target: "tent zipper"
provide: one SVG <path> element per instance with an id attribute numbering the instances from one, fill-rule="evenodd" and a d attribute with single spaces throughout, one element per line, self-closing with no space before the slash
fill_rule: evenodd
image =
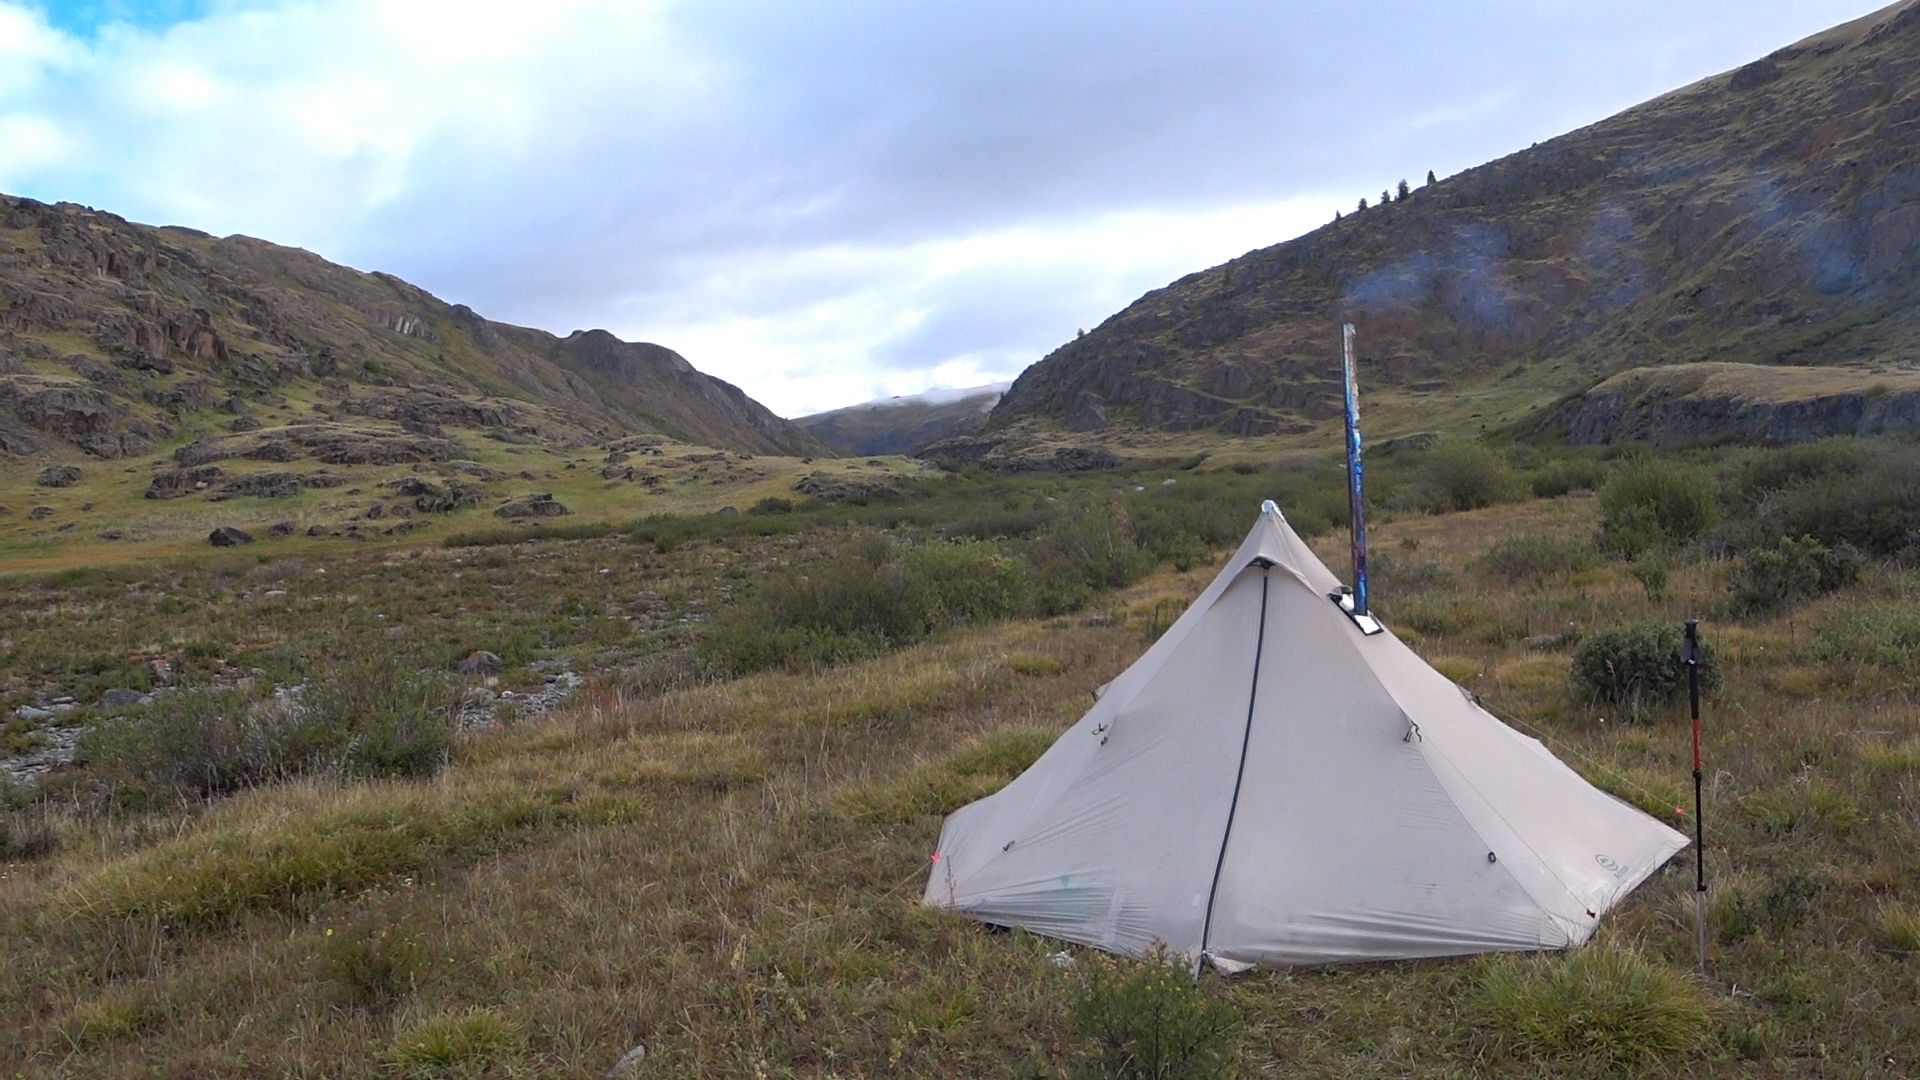
<path id="1" fill-rule="evenodd" d="M 1263 571 L 1261 606 L 1248 708 L 1235 782 L 1214 871 L 1209 889 L 1200 950 L 1195 965 L 1194 976 L 1197 980 L 1201 965 L 1207 960 L 1215 900 L 1234 821 L 1243 780 L 1254 715 L 1267 616 L 1271 561 L 1260 557 L 1254 561 Z"/>

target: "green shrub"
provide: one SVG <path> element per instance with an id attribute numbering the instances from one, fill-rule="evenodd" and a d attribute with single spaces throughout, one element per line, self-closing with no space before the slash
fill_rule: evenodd
<path id="1" fill-rule="evenodd" d="M 762 514 L 791 513 L 795 507 L 792 500 L 775 496 L 769 496 L 756 501 L 747 511 L 752 514 Z"/>
<path id="2" fill-rule="evenodd" d="M 1534 497 L 1549 498 L 1562 496 L 1576 490 L 1598 490 L 1607 479 L 1608 469 L 1604 463 L 1584 458 L 1575 458 L 1555 461 L 1532 473 L 1528 479 L 1528 485 Z"/>
<path id="3" fill-rule="evenodd" d="M 1890 557 L 1908 554 L 1920 543 L 1920 461 L 1880 460 L 1845 478 L 1817 477 L 1796 483 L 1771 494 L 1759 507 L 1754 527 L 1765 537 L 1810 537 L 1832 549 L 1845 544 L 1867 554 Z"/>
<path id="4" fill-rule="evenodd" d="M 1477 1007 L 1484 1033 L 1502 1049 L 1542 1058 L 1591 1062 L 1612 1069 L 1640 1069 L 1699 1049 L 1714 1032 L 1715 1020 L 1698 987 L 1685 977 L 1627 950 L 1592 945 L 1554 956 L 1492 957 L 1479 962 L 1480 994 Z"/>
<path id="5" fill-rule="evenodd" d="M 1226 1076 L 1232 1068 L 1241 1018 L 1231 1003 L 1198 987 L 1177 957 L 1158 952 L 1136 962 L 1100 954 L 1086 954 L 1082 962 L 1084 974 L 1073 1001 L 1073 1016 L 1080 1032 L 1093 1041 L 1099 1075 L 1111 1078 L 1164 1080 Z"/>
<path id="6" fill-rule="evenodd" d="M 1735 608 L 1748 613 L 1762 612 L 1834 591 L 1853 583 L 1859 576 L 1863 561 L 1857 551 L 1845 543 L 1831 549 L 1811 537 L 1785 538 L 1770 546 L 1749 552 L 1735 563 L 1733 587 Z"/>
<path id="7" fill-rule="evenodd" d="M 376 1010 L 389 1008 L 412 991 L 414 979 L 425 957 L 426 949 L 415 933 L 400 920 L 383 911 L 375 911 L 344 927 L 326 929 L 317 959 L 317 975 L 334 987 L 343 1002 L 353 1007 Z"/>
<path id="8" fill-rule="evenodd" d="M 797 670 L 848 661 L 916 641 L 942 628 L 1008 617 L 1025 611 L 1031 595 L 1028 566 L 995 545 L 976 541 L 941 541 L 908 547 L 882 541 L 861 553 L 838 556 L 768 578 L 756 596 L 719 616 L 700 646 L 702 657 L 722 670 L 738 673 L 782 666 Z"/>
<path id="9" fill-rule="evenodd" d="M 1535 583 L 1549 577 L 1573 573 L 1590 568 L 1597 559 L 1590 545 L 1561 539 L 1538 533 L 1523 533 L 1503 538 L 1491 546 L 1481 562 L 1492 574 L 1514 583 Z"/>
<path id="10" fill-rule="evenodd" d="M 1695 470 L 1649 457 L 1631 459 L 1600 490 L 1602 536 L 1608 547 L 1631 558 L 1650 548 L 1668 543 L 1689 541 L 1701 535 L 1715 518 L 1714 486 L 1709 478 Z"/>
<path id="11" fill-rule="evenodd" d="M 1910 602 L 1876 601 L 1832 610 L 1816 624 L 1812 648 L 1813 659 L 1873 664 L 1911 676 L 1920 676 L 1920 608 Z"/>
<path id="12" fill-rule="evenodd" d="M 1485 446 L 1468 441 L 1442 444 L 1428 458 L 1410 494 L 1412 501 L 1421 509 L 1435 513 L 1470 510 L 1514 500 L 1522 496 L 1526 488 L 1504 459 Z"/>
<path id="13" fill-rule="evenodd" d="M 27 861 L 47 857 L 60 849 L 60 836 L 44 807 L 29 809 L 0 808 L 0 861 Z"/>
<path id="14" fill-rule="evenodd" d="M 1716 888 L 1709 902 L 1709 916 L 1716 940 L 1732 943 L 1761 934 L 1789 935 L 1811 916 L 1824 889 L 1821 881 L 1800 871 L 1789 871 L 1768 880 L 1762 888 L 1743 878 L 1736 878 Z"/>
<path id="15" fill-rule="evenodd" d="M 432 774 L 444 764 L 451 750 L 455 723 L 455 693 L 446 679 L 418 671 L 404 657 L 390 652 L 356 651 L 336 660 L 303 694 L 298 751 L 301 762 L 310 770 L 331 759 L 355 776 L 400 776 Z"/>
<path id="16" fill-rule="evenodd" d="M 1770 494 L 1808 481 L 1850 476 L 1858 472 L 1866 465 L 1867 459 L 1859 445 L 1851 440 L 1824 440 L 1799 444 L 1764 452 L 1743 465 L 1731 482 L 1732 497 L 1748 505 L 1757 505 Z"/>
<path id="17" fill-rule="evenodd" d="M 1660 705 L 1686 692 L 1688 673 L 1680 658 L 1684 629 L 1673 623 L 1647 623 L 1628 628 L 1604 631 L 1587 638 L 1574 652 L 1572 674 L 1577 688 L 1591 703 L 1609 703 L 1637 709 Z M 1703 637 L 1701 675 L 1703 687 L 1712 687 L 1718 679 L 1711 652 Z"/>
<path id="18" fill-rule="evenodd" d="M 179 790 L 202 796 L 223 795 L 298 771 L 301 758 L 295 746 L 301 722 L 296 711 L 277 702 L 264 701 L 242 690 L 198 687 L 163 696 L 147 709 L 115 717 L 87 731 L 81 738 L 76 758 L 100 772 L 129 780 L 128 795 L 140 789 Z"/>

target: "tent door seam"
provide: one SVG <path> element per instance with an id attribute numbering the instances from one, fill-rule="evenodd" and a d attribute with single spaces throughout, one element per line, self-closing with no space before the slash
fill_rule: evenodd
<path id="1" fill-rule="evenodd" d="M 1196 978 L 1208 955 L 1211 928 L 1217 891 L 1236 813 L 1238 800 L 1242 785 L 1256 703 L 1261 659 L 1264 648 L 1264 636 L 1268 607 L 1271 561 L 1261 558 L 1255 561 L 1262 569 L 1262 596 L 1247 714 L 1235 782 L 1214 871 L 1209 889 L 1201 942 L 1194 973 Z"/>

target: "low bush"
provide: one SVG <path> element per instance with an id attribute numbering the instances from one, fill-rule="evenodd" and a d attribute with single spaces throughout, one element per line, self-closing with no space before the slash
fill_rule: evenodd
<path id="1" fill-rule="evenodd" d="M 329 759 L 337 760 L 349 774 L 357 776 L 405 776 L 433 774 L 445 763 L 451 751 L 455 724 L 455 695 L 447 679 L 419 671 L 400 654 L 360 650 L 337 659 L 301 698 L 300 750 L 302 763 L 311 768 Z"/>
<path id="2" fill-rule="evenodd" d="M 1586 1062 L 1617 1070 L 1641 1069 L 1699 1049 L 1715 1032 L 1715 1017 L 1697 986 L 1686 977 L 1628 950 L 1593 944 L 1564 954 L 1548 956 L 1498 956 L 1479 962 L 1480 996 L 1476 1004 L 1484 1033 L 1500 1050 L 1542 1058 Z"/>
<path id="3" fill-rule="evenodd" d="M 18 808 L 0 807 L 0 861 L 27 861 L 47 857 L 60 849 L 60 836 L 46 807 Z"/>
<path id="4" fill-rule="evenodd" d="M 1734 606 L 1746 614 L 1769 611 L 1786 604 L 1806 600 L 1851 585 L 1858 577 L 1864 563 L 1858 552 L 1845 542 L 1831 548 L 1810 537 L 1782 539 L 1772 545 L 1748 552 L 1735 563 L 1732 584 Z"/>
<path id="5" fill-rule="evenodd" d="M 1860 471 L 1867 464 L 1867 456 L 1856 441 L 1849 439 L 1798 444 L 1763 452 L 1744 463 L 1731 479 L 1728 492 L 1732 498 L 1749 506 L 1757 506 L 1772 493 L 1813 480 L 1826 480 L 1850 476 Z"/>
<path id="6" fill-rule="evenodd" d="M 1778 936 L 1792 933 L 1812 916 L 1824 889 L 1823 882 L 1799 870 L 1790 870 L 1759 884 L 1745 878 L 1735 878 L 1717 885 L 1709 902 L 1709 914 L 1715 940 L 1732 943 L 1763 934 Z"/>
<path id="7" fill-rule="evenodd" d="M 1598 490 L 1605 482 L 1609 474 L 1605 463 L 1583 458 L 1557 460 L 1531 473 L 1526 480 L 1534 497 L 1549 498 L 1562 496 L 1577 490 Z"/>
<path id="8" fill-rule="evenodd" d="M 1081 962 L 1082 980 L 1074 995 L 1073 1014 L 1078 1030 L 1092 1041 L 1099 1075 L 1120 1080 L 1166 1080 L 1228 1076 L 1236 1058 L 1236 1037 L 1242 1021 L 1233 1004 L 1197 986 L 1178 957 L 1158 952 L 1138 961 L 1085 953 Z"/>
<path id="9" fill-rule="evenodd" d="M 1685 542 L 1699 537 L 1716 518 L 1715 487 L 1711 479 L 1696 470 L 1648 456 L 1627 461 L 1599 491 L 1602 515 L 1601 536 L 1608 547 L 1632 559 L 1648 549 L 1670 543 Z"/>
<path id="10" fill-rule="evenodd" d="M 1492 545 L 1482 560 L 1482 565 L 1491 573 L 1512 583 L 1537 583 L 1547 578 L 1573 573 L 1590 568 L 1597 560 L 1596 554 L 1589 545 L 1575 541 L 1561 539 L 1539 533 L 1522 533 L 1503 538 Z"/>
<path id="11" fill-rule="evenodd" d="M 87 730 L 79 743 L 77 759 L 125 782 L 125 795 L 137 798 L 137 793 L 184 791 L 201 797 L 223 795 L 298 771 L 303 762 L 298 746 L 301 723 L 297 713 L 279 702 L 261 699 L 243 690 L 203 687 L 165 695 L 146 709 L 116 717 Z"/>
<path id="12" fill-rule="evenodd" d="M 1920 608 L 1908 602 L 1882 600 L 1847 606 L 1830 612 L 1816 624 L 1811 650 L 1813 659 L 1877 665 L 1911 677 L 1920 677 Z"/>
<path id="13" fill-rule="evenodd" d="M 378 909 L 341 928 L 328 927 L 316 959 L 317 975 L 334 988 L 342 1003 L 367 1010 L 386 1010 L 409 994 L 427 953 L 422 942 L 404 918 L 396 918 L 389 912 Z"/>
<path id="14" fill-rule="evenodd" d="M 1809 537 L 1832 549 L 1846 544 L 1864 553 L 1884 557 L 1907 556 L 1920 546 L 1920 462 L 1901 460 L 1879 460 L 1844 478 L 1823 476 L 1807 479 L 1771 493 L 1759 506 L 1753 526 L 1764 538 Z"/>
<path id="15" fill-rule="evenodd" d="M 1589 637 L 1574 651 L 1572 673 L 1576 688 L 1589 702 L 1622 705 L 1635 709 L 1655 707 L 1686 693 L 1689 673 L 1679 657 L 1684 635 L 1681 625 L 1669 623 L 1647 623 L 1624 629 L 1607 630 Z M 1711 651 L 1703 637 L 1701 675 L 1703 688 L 1711 688 L 1718 679 Z"/>
<path id="16" fill-rule="evenodd" d="M 1428 457 L 1412 487 L 1399 498 L 1431 513 L 1472 510 L 1524 497 L 1526 486 L 1503 458 L 1485 446 L 1469 442 L 1454 442 L 1441 445 Z"/>
<path id="17" fill-rule="evenodd" d="M 939 541 L 909 547 L 878 540 L 862 552 L 837 556 L 769 578 L 756 595 L 717 618 L 698 649 L 718 670 L 741 673 L 780 666 L 800 670 L 858 659 L 921 639 L 941 628 L 1008 617 L 1025 611 L 1033 596 L 1028 565 L 992 544 L 975 541 Z"/>

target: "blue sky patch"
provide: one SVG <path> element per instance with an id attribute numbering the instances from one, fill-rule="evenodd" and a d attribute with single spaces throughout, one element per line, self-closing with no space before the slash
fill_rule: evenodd
<path id="1" fill-rule="evenodd" d="M 39 5 L 52 25 L 75 36 L 92 37 L 104 26 L 115 23 L 127 24 L 143 30 L 160 30 L 178 23 L 195 20 L 206 14 L 209 6 L 207 0 L 56 0 Z"/>

